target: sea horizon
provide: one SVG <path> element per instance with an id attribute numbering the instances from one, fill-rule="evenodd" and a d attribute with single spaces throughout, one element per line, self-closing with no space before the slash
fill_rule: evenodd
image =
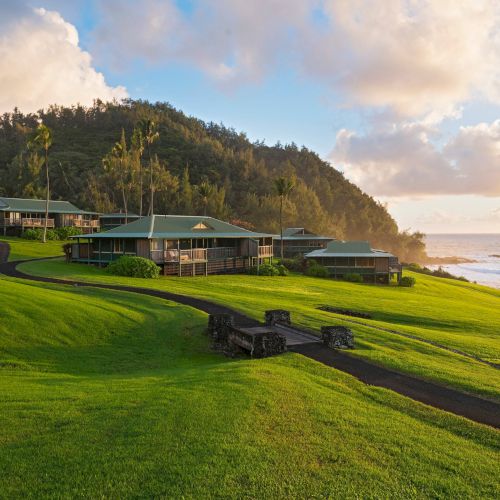
<path id="1" fill-rule="evenodd" d="M 500 233 L 435 233 L 426 235 L 425 240 L 428 255 L 434 257 L 460 257 L 474 261 L 469 263 L 442 265 L 441 267 L 452 274 L 458 276 L 463 276 L 472 282 L 500 289 L 500 258 L 495 256 L 500 254 Z M 428 266 L 434 268 L 440 266 Z"/>

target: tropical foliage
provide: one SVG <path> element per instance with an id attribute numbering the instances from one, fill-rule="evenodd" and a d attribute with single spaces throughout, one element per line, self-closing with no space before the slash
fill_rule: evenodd
<path id="1" fill-rule="evenodd" d="M 400 231 L 385 207 L 364 193 L 334 168 L 309 149 L 292 144 L 271 146 L 258 141 L 252 143 L 244 134 L 215 123 L 207 123 L 185 115 L 168 104 L 133 101 L 107 104 L 97 101 L 93 107 L 55 107 L 33 114 L 24 114 L 16 110 L 0 117 L 0 195 L 27 197 L 45 195 L 45 183 L 42 171 L 43 161 L 36 151 L 26 151 L 27 140 L 41 121 L 53 131 L 50 178 L 52 198 L 68 199 L 85 209 L 101 211 L 126 210 L 145 214 L 152 205 L 156 213 L 188 214 L 197 213 L 240 222 L 251 228 L 278 233 L 280 228 L 280 205 L 283 200 L 282 215 L 283 225 L 305 227 L 315 232 L 340 238 L 369 240 L 373 246 L 395 252 L 405 261 L 419 261 L 424 249 L 422 235 Z M 278 177 L 293 181 L 294 189 L 285 197 L 276 196 L 274 182 Z M 211 186 L 209 197 L 203 186 Z"/>
<path id="2" fill-rule="evenodd" d="M 160 274 L 160 268 L 153 262 L 151 260 L 140 257 L 132 256 L 122 256 L 117 260 L 108 265 L 106 269 L 110 274 L 121 276 L 125 276 L 139 278 L 158 278 Z"/>

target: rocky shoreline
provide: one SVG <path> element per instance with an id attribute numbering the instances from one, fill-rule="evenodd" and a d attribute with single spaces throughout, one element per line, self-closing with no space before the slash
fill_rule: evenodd
<path id="1" fill-rule="evenodd" d="M 428 256 L 420 263 L 426 265 L 451 265 L 473 263 L 477 263 L 477 260 L 461 257 L 456 256 L 442 257 L 432 257 Z"/>

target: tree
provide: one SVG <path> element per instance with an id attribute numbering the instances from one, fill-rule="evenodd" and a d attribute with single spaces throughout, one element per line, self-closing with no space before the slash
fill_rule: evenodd
<path id="1" fill-rule="evenodd" d="M 148 152 L 149 161 L 150 197 L 150 204 L 148 214 L 153 216 L 154 212 L 154 182 L 153 178 L 154 174 L 154 170 L 153 159 L 151 155 L 151 145 L 159 138 L 159 134 L 156 123 L 152 120 L 149 119 L 141 121 L 141 125 L 142 133 L 147 146 Z"/>
<path id="2" fill-rule="evenodd" d="M 124 129 L 122 132 L 120 141 L 115 143 L 111 151 L 103 160 L 103 165 L 106 172 L 108 172 L 113 182 L 116 182 L 121 193 L 124 212 L 125 212 L 125 222 L 128 223 L 128 200 L 129 192 L 132 186 L 132 181 L 130 167 L 130 156 L 127 147 Z"/>
<path id="3" fill-rule="evenodd" d="M 49 161 L 49 150 L 52 144 L 52 130 L 42 123 L 40 123 L 37 128 L 34 136 L 28 145 L 33 148 L 44 149 L 44 160 L 46 179 L 46 197 L 45 212 L 44 227 L 42 240 L 45 244 L 47 240 L 47 233 L 49 209 L 50 193 Z"/>
<path id="4" fill-rule="evenodd" d="M 282 260 L 284 256 L 283 245 L 283 203 L 285 198 L 290 194 L 294 187 L 294 182 L 291 180 L 284 177 L 279 177 L 274 179 L 274 189 L 276 193 L 280 200 L 279 225 L 280 223 L 280 256 Z"/>
<path id="5" fill-rule="evenodd" d="M 214 188 L 205 178 L 197 187 L 197 192 L 200 198 L 200 200 L 203 206 L 203 215 L 206 216 L 207 214 L 207 207 L 210 199 L 214 192 Z"/>
<path id="6" fill-rule="evenodd" d="M 151 165 L 153 174 L 151 180 L 151 196 L 154 197 L 157 192 L 165 192 L 169 191 L 175 193 L 180 185 L 177 177 L 171 175 L 167 168 L 165 162 L 161 161 L 155 153 Z"/>
<path id="7" fill-rule="evenodd" d="M 183 171 L 182 177 L 180 183 L 179 197 L 177 205 L 180 211 L 185 215 L 191 215 L 193 211 L 193 191 L 192 186 L 190 182 L 189 170 L 187 165 Z"/>
<path id="8" fill-rule="evenodd" d="M 139 202 L 139 215 L 142 216 L 143 206 L 143 183 L 142 160 L 142 155 L 144 151 L 144 141 L 141 129 L 136 127 L 133 132 L 131 142 L 131 160 L 132 164 L 131 166 L 133 173 L 137 175 L 138 180 Z"/>

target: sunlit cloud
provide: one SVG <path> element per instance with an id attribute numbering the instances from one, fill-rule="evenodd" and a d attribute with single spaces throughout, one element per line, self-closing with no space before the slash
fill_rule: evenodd
<path id="1" fill-rule="evenodd" d="M 112 87 L 107 84 L 103 75 L 93 68 L 91 55 L 80 48 L 78 33 L 74 26 L 64 20 L 59 13 L 40 8 L 35 10 L 20 7 L 15 9 L 16 16 L 6 16 L 0 23 L 2 34 L 0 38 L 0 111 L 5 112 L 17 107 L 24 111 L 35 111 L 52 104 L 69 105 L 80 103 L 86 105 L 92 104 L 93 100 L 99 98 L 105 101 L 124 98 L 128 95 L 124 87 Z"/>
<path id="2" fill-rule="evenodd" d="M 438 194 L 473 194 L 487 196 L 500 196 L 500 119 L 490 124 L 482 123 L 475 126 L 461 127 L 457 134 L 439 148 L 433 141 L 437 133 L 435 129 L 418 123 L 404 124 L 387 129 L 376 129 L 364 134 L 359 134 L 353 131 L 341 130 L 337 135 L 336 145 L 332 153 L 332 161 L 344 169 L 347 176 L 374 195 L 387 196 Z"/>

